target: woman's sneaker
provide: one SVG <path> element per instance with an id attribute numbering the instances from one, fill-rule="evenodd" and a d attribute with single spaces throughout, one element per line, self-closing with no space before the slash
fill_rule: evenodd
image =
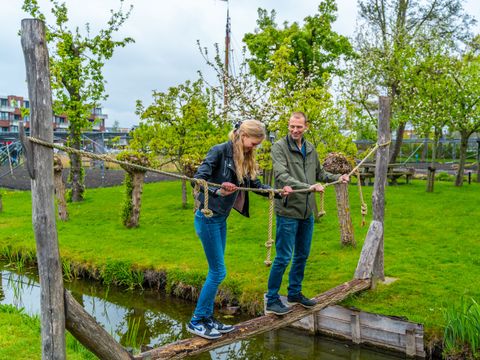
<path id="1" fill-rule="evenodd" d="M 187 326 L 187 331 L 195 335 L 197 335 L 203 338 L 210 339 L 219 339 L 222 335 L 214 326 L 208 319 L 201 319 L 197 321 L 190 321 Z"/>
<path id="2" fill-rule="evenodd" d="M 214 328 L 219 332 L 222 334 L 227 333 L 228 333 L 234 330 L 236 328 L 232 325 L 224 324 L 219 321 L 212 316 L 205 321 L 208 321 L 213 328 Z"/>

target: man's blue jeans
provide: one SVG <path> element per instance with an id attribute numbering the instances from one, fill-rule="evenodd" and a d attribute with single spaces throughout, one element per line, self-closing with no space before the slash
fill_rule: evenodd
<path id="1" fill-rule="evenodd" d="M 226 231 L 227 227 L 226 222 L 227 216 L 215 216 L 208 218 L 198 209 L 195 214 L 194 224 L 196 232 L 202 243 L 209 267 L 207 277 L 200 294 L 194 314 L 194 318 L 201 318 L 213 316 L 214 302 L 219 285 L 224 279 L 226 275 L 226 269 L 224 259 L 224 255 L 226 243 Z"/>
<path id="2" fill-rule="evenodd" d="M 278 293 L 280 289 L 284 273 L 290 261 L 292 260 L 289 276 L 288 296 L 296 296 L 301 292 L 304 275 L 305 266 L 310 252 L 314 220 L 313 215 L 306 219 L 295 219 L 276 215 L 276 256 L 271 269 L 268 282 L 267 305 L 272 304 L 275 300 L 279 299 Z"/>

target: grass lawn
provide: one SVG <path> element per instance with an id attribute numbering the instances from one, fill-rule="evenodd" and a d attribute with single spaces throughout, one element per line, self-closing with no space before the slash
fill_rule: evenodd
<path id="1" fill-rule="evenodd" d="M 399 279 L 388 287 L 383 285 L 347 300 L 345 304 L 368 311 L 405 317 L 413 321 L 424 323 L 429 333 L 436 332 L 444 326 L 443 309 L 448 305 L 460 302 L 462 296 L 480 299 L 478 280 L 480 276 L 480 185 L 476 183 L 457 188 L 450 183 L 436 182 L 434 193 L 426 193 L 424 181 L 413 181 L 410 185 L 388 186 L 385 220 L 385 275 Z M 200 286 L 208 269 L 201 245 L 194 232 L 192 208 L 181 209 L 181 182 L 165 182 L 145 185 L 142 201 L 140 228 L 127 230 L 121 223 L 120 216 L 124 188 L 120 187 L 88 190 L 84 203 L 69 204 L 70 220 L 65 223 L 57 222 L 61 255 L 66 260 L 87 265 L 94 269 L 105 269 L 111 264 L 120 262 L 130 264 L 134 269 L 166 271 L 168 282 L 180 282 Z M 228 273 L 224 288 L 228 290 L 246 307 L 260 309 L 269 271 L 264 265 L 268 218 L 268 202 L 263 198 L 252 194 L 251 219 L 245 219 L 234 211 L 228 221 L 228 234 L 226 260 Z M 350 186 L 350 195 L 357 249 L 341 248 L 333 188 L 327 188 L 325 202 L 327 214 L 315 227 L 313 244 L 304 282 L 304 294 L 313 296 L 352 278 L 367 230 L 359 226 L 361 220 L 357 186 Z M 31 219 L 30 192 L 8 191 L 3 194 L 3 211 L 0 215 L 0 253 L 7 254 L 15 251 L 32 252 L 35 248 Z M 370 204 L 372 187 L 364 187 L 365 201 Z"/>
<path id="2" fill-rule="evenodd" d="M 41 360 L 41 345 L 40 332 L 41 334 L 40 319 L 37 317 L 30 317 L 12 306 L 8 305 L 0 305 L 0 359 L 18 359 Z M 97 359 L 94 355 L 87 350 L 72 336 L 68 333 L 66 343 L 66 349 L 68 360 L 90 360 Z"/>

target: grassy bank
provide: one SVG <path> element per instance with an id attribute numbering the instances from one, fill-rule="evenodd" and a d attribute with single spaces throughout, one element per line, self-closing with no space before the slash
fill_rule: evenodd
<path id="1" fill-rule="evenodd" d="M 462 295 L 480 300 L 480 289 L 477 285 L 480 274 L 479 220 L 480 216 L 480 187 L 477 183 L 456 189 L 451 183 L 436 183 L 435 193 L 425 193 L 425 182 L 415 180 L 412 184 L 388 187 L 385 226 L 385 274 L 399 280 L 388 286 L 382 286 L 348 300 L 346 304 L 368 311 L 405 317 L 413 321 L 424 323 L 429 333 L 439 332 L 444 325 L 443 310 L 449 305 L 460 301 Z M 156 283 L 173 293 L 194 297 L 204 278 L 207 268 L 202 248 L 194 232 L 192 209 L 181 209 L 180 182 L 166 182 L 145 185 L 142 203 L 141 226 L 137 229 L 125 230 L 120 221 L 120 213 L 123 200 L 123 187 L 88 190 L 86 202 L 69 205 L 70 221 L 66 223 L 57 222 L 61 254 L 65 262 L 64 268 L 74 274 L 78 264 L 105 281 L 118 281 L 127 286 L 144 281 L 144 270 L 154 270 L 154 274 L 164 274 Z M 264 198 L 252 195 L 251 219 L 243 218 L 235 212 L 230 216 L 226 257 L 228 273 L 222 294 L 225 301 L 237 301 L 245 308 L 255 312 L 261 309 L 269 269 L 264 266 L 268 203 Z M 304 289 L 306 295 L 313 296 L 352 278 L 367 229 L 358 227 L 361 221 L 357 188 L 350 186 L 352 214 L 358 246 L 354 249 L 342 249 L 340 245 L 333 190 L 329 188 L 326 195 L 326 215 L 315 228 L 312 252 L 307 268 Z M 31 220 L 30 192 L 5 192 L 3 198 L 4 212 L 0 214 L 0 254 L 12 257 L 14 253 L 33 254 L 35 249 Z M 364 188 L 365 199 L 370 203 L 372 187 Z"/>
<path id="2" fill-rule="evenodd" d="M 31 317 L 12 306 L 8 305 L 0 305 L 0 359 L 18 359 L 41 360 L 40 318 L 36 317 Z M 89 360 L 97 359 L 94 355 L 87 350 L 75 339 L 69 334 L 67 334 L 66 341 L 68 359 L 75 360 Z"/>

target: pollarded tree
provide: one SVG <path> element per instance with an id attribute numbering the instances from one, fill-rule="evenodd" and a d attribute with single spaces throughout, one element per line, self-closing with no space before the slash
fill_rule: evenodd
<path id="1" fill-rule="evenodd" d="M 124 0 L 120 0 L 120 9 L 112 12 L 105 29 L 100 29 L 97 35 L 91 35 L 89 23 L 85 24 L 85 34 L 81 33 L 78 27 L 74 29 L 68 28 L 68 10 L 65 3 L 61 3 L 56 0 L 50 0 L 52 7 L 51 11 L 55 21 L 47 26 L 47 40 L 49 44 L 50 60 L 51 84 L 54 96 L 54 112 L 58 114 L 64 114 L 68 117 L 69 125 L 67 145 L 80 150 L 82 131 L 91 127 L 91 122 L 88 120 L 94 109 L 100 105 L 107 97 L 105 86 L 106 82 L 103 75 L 103 68 L 105 61 L 110 59 L 117 47 L 123 47 L 132 42 L 132 38 L 127 37 L 120 40 L 114 40 L 114 35 L 129 17 L 132 6 L 126 13 L 122 7 Z M 71 166 L 69 178 L 72 188 L 71 201 L 82 201 L 84 190 L 84 178 L 80 155 L 71 153 L 70 158 Z M 37 0 L 24 0 L 22 9 L 32 16 L 45 21 L 46 17 L 40 10 Z"/>
<path id="2" fill-rule="evenodd" d="M 226 131 L 231 126 L 223 126 L 223 120 L 216 112 L 216 104 L 209 91 L 205 89 L 202 79 L 194 82 L 187 81 L 183 84 L 170 88 L 165 92 L 153 91 L 153 103 L 145 108 L 140 100 L 137 104 L 136 114 L 140 116 L 141 122 L 138 128 L 132 132 L 133 140 L 129 143 L 132 149 L 154 154 L 161 157 L 161 163 L 165 165 L 170 163 L 174 165 L 179 172 L 192 178 L 196 169 L 205 156 L 209 148 L 222 139 L 226 139 Z M 182 205 L 186 208 L 187 198 L 187 190 L 185 181 L 182 181 Z"/>
<path id="3" fill-rule="evenodd" d="M 469 29 L 473 21 L 465 12 L 462 7 L 462 0 L 411 1 L 407 0 L 359 0 L 361 22 L 357 33 L 355 46 L 359 56 L 352 65 L 349 82 L 351 89 L 349 99 L 354 102 L 357 98 L 363 100 L 358 104 L 368 110 L 365 106 L 370 98 L 376 98 L 379 93 L 388 94 L 394 104 L 398 97 L 404 95 L 400 92 L 401 84 L 401 79 L 405 77 L 406 65 L 417 54 L 411 49 L 416 43 L 427 42 L 443 36 L 457 40 L 464 40 L 470 37 Z M 395 162 L 399 153 L 406 123 L 393 115 L 392 119 L 396 130 L 396 142 L 389 161 Z M 355 96 L 359 91 L 366 92 Z"/>
<path id="4" fill-rule="evenodd" d="M 449 74 L 452 84 L 451 99 L 450 97 L 452 112 L 451 129 L 459 132 L 461 137 L 459 167 L 456 175 L 455 186 L 462 186 L 469 137 L 475 133 L 480 131 L 480 35 L 478 35 L 468 46 L 464 53 L 457 57 L 452 59 Z"/>
<path id="5" fill-rule="evenodd" d="M 418 54 L 407 66 L 408 70 L 400 83 L 400 90 L 405 96 L 400 97 L 396 104 L 397 117 L 403 122 L 409 122 L 414 125 L 417 132 L 422 134 L 433 135 L 432 155 L 428 173 L 427 192 L 433 192 L 435 176 L 435 170 L 438 145 L 443 132 L 443 128 L 451 123 L 451 99 L 454 94 L 452 93 L 451 80 L 449 75 L 448 64 L 452 62 L 449 53 L 452 49 L 452 43 L 439 38 L 437 42 L 424 43 L 418 47 Z"/>

